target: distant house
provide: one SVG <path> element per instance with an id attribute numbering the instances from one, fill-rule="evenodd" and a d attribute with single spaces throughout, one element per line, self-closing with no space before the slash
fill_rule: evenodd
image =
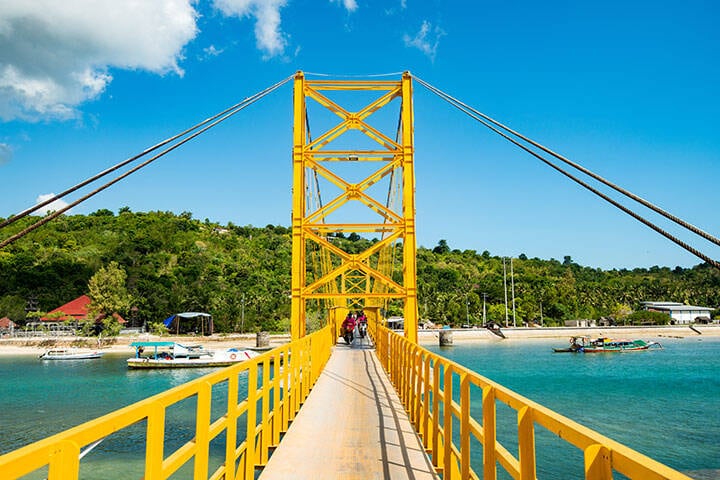
<path id="1" fill-rule="evenodd" d="M 46 316 L 39 318 L 43 322 L 63 322 L 71 320 L 78 322 L 87 320 L 88 314 L 88 307 L 92 300 L 86 295 L 83 295 L 48 312 Z"/>
<path id="2" fill-rule="evenodd" d="M 405 328 L 404 327 L 404 317 L 392 316 L 386 319 L 386 324 L 387 328 L 394 330 L 401 329 Z"/>
<path id="3" fill-rule="evenodd" d="M 4 318 L 0 318 L 0 334 L 12 334 L 15 328 L 16 324 L 11 320 L 7 317 L 2 317 Z"/>
<path id="4" fill-rule="evenodd" d="M 564 323 L 566 327 L 574 327 L 581 328 L 596 327 L 597 325 L 595 320 L 589 319 L 577 319 L 573 320 L 566 320 Z"/>
<path id="5" fill-rule="evenodd" d="M 93 320 L 97 321 L 102 320 L 105 316 L 101 316 L 91 319 L 89 317 L 89 312 L 88 307 L 92 300 L 87 295 L 83 295 L 48 312 L 46 316 L 39 318 L 43 324 L 51 323 L 57 323 L 73 321 L 77 324 L 89 320 Z M 122 324 L 127 322 L 118 314 L 113 312 L 113 316 Z"/>
<path id="6" fill-rule="evenodd" d="M 675 324 L 690 324 L 698 322 L 711 322 L 711 312 L 715 309 L 706 307 L 686 305 L 676 302 L 657 302 L 647 301 L 641 303 L 643 310 L 659 312 L 667 314 L 671 317 L 671 322 Z"/>

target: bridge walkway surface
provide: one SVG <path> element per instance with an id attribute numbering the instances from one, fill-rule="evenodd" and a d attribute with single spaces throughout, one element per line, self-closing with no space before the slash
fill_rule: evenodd
<path id="1" fill-rule="evenodd" d="M 394 389 L 367 339 L 362 346 L 357 339 L 351 347 L 339 342 L 309 396 L 260 475 L 260 480 L 289 479 L 319 479 L 323 478 L 342 479 L 439 479 Z"/>

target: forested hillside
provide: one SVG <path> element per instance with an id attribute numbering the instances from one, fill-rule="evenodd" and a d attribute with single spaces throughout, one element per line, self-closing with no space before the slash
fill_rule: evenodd
<path id="1" fill-rule="evenodd" d="M 123 208 L 118 215 L 104 209 L 89 215 L 63 216 L 0 251 L 0 317 L 7 316 L 22 325 L 28 300 L 36 298 L 39 309 L 45 312 L 88 292 L 88 282 L 99 269 L 116 261 L 127 275 L 126 285 L 133 308 L 120 314 L 136 321 L 156 322 L 180 311 L 204 311 L 212 314 L 219 331 L 284 330 L 288 327 L 291 253 L 289 228 L 269 225 L 263 228 L 222 225 L 194 219 L 188 212 L 178 215 L 167 212 L 135 213 Z M 690 269 L 659 267 L 647 269 L 605 271 L 575 264 L 568 256 L 562 261 L 520 257 L 512 259 L 517 323 L 530 322 L 540 323 L 541 311 L 545 326 L 567 319 L 609 316 L 621 320 L 645 300 L 672 301 L 715 307 L 719 304 L 720 272 L 703 264 Z M 417 264 L 420 316 L 442 324 L 481 323 L 484 295 L 488 320 L 504 322 L 505 308 L 502 258 L 483 252 L 453 250 L 441 239 L 433 249 L 418 248 Z M 347 251 L 359 250 L 372 241 L 352 235 L 335 237 L 334 241 Z M 25 218 L 0 232 L 0 238 L 6 238 L 38 218 Z M 509 259 L 506 264 L 509 305 L 513 305 Z M 390 306 L 390 312 L 400 313 L 398 306 Z"/>

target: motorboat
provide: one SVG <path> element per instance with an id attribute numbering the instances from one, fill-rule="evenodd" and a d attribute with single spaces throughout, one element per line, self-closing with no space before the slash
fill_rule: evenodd
<path id="1" fill-rule="evenodd" d="M 85 350 L 74 348 L 61 348 L 56 349 L 49 349 L 38 357 L 42 360 L 75 360 L 94 359 L 101 358 L 104 354 L 104 352 L 93 350 Z"/>
<path id="2" fill-rule="evenodd" d="M 651 348 L 663 348 L 659 342 L 647 342 L 643 340 L 615 340 L 604 337 L 600 337 L 596 339 L 591 339 L 588 337 L 571 337 L 569 347 L 565 348 L 553 348 L 554 352 L 559 353 L 567 352 L 572 353 L 594 353 L 617 352 L 642 351 Z"/>
<path id="3" fill-rule="evenodd" d="M 135 356 L 127 360 L 127 367 L 133 369 L 178 368 L 195 368 L 228 366 L 251 359 L 260 354 L 254 350 L 241 350 L 234 348 L 222 350 L 208 350 L 200 345 L 185 345 L 174 342 L 150 341 L 140 341 L 129 344 L 135 348 Z"/>

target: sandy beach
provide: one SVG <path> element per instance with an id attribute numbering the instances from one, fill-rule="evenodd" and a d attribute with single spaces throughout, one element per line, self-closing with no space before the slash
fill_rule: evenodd
<path id="1" fill-rule="evenodd" d="M 473 341 L 512 341 L 534 339 L 550 339 L 555 338 L 567 341 L 571 337 L 575 336 L 600 337 L 607 337 L 615 339 L 643 339 L 661 337 L 680 338 L 710 336 L 720 336 L 720 325 L 715 325 L 691 326 L 640 326 L 590 327 L 585 328 L 565 327 L 519 328 L 501 328 L 502 332 L 506 338 L 501 338 L 488 330 L 480 328 L 462 329 L 453 329 L 453 343 Z M 439 330 L 419 330 L 419 344 L 430 344 L 439 342 Z"/>
<path id="2" fill-rule="evenodd" d="M 129 345 L 135 341 L 170 341 L 193 345 L 203 345 L 206 349 L 243 348 L 252 348 L 256 346 L 256 334 L 215 335 L 202 337 L 190 336 L 169 336 L 163 337 L 144 334 L 143 335 L 121 336 L 109 340 L 105 339 L 100 347 L 95 337 L 8 337 L 0 339 L 0 356 L 25 355 L 39 355 L 50 348 L 75 346 L 83 348 L 100 349 L 109 353 L 132 354 L 133 350 Z M 720 324 L 696 326 L 630 327 L 599 327 L 583 328 L 561 327 L 529 328 L 503 328 L 502 331 L 506 338 L 502 339 L 484 328 L 452 329 L 454 343 L 473 342 L 520 341 L 531 339 L 550 339 L 555 338 L 565 340 L 572 336 L 607 337 L 613 338 L 644 339 L 662 337 L 677 338 L 709 336 L 720 336 Z M 419 330 L 419 344 L 437 344 L 439 340 L 439 330 Z M 290 342 L 290 334 L 276 334 L 269 335 L 270 347 Z"/>
<path id="3" fill-rule="evenodd" d="M 128 354 L 129 357 L 135 350 L 129 345 L 135 341 L 152 341 L 177 342 L 186 345 L 203 345 L 206 349 L 247 348 L 252 348 L 256 346 L 256 334 L 215 335 L 199 337 L 195 336 L 158 336 L 146 334 L 141 335 L 124 335 L 111 339 L 103 339 L 102 345 L 98 346 L 98 339 L 94 337 L 38 337 L 4 338 L 0 339 L 0 356 L 25 355 L 39 355 L 51 348 L 72 347 L 98 349 L 108 353 Z M 289 342 L 290 338 L 289 334 L 269 335 L 270 346 L 272 347 Z"/>

